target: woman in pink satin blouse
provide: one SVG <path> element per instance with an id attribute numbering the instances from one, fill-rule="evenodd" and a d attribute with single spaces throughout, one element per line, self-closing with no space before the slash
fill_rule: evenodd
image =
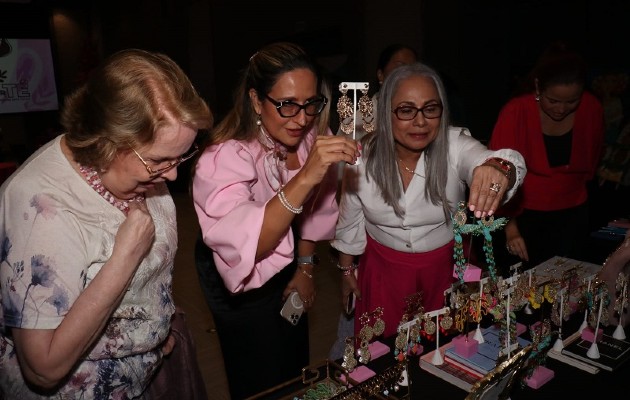
<path id="1" fill-rule="evenodd" d="M 355 163 L 359 154 L 357 143 L 347 138 L 333 136 L 328 126 L 329 105 L 327 89 L 314 63 L 299 46 L 289 43 L 274 43 L 263 48 L 251 57 L 237 89 L 234 107 L 215 129 L 211 142 L 202 153 L 196 165 L 192 184 L 194 204 L 201 228 L 201 234 L 196 247 L 196 265 L 204 292 L 214 318 L 224 358 L 230 393 L 233 400 L 244 398 L 298 376 L 309 361 L 308 328 L 305 314 L 294 325 L 279 314 L 283 303 L 292 292 L 297 292 L 305 311 L 311 307 L 316 297 L 313 275 L 316 271 L 315 242 L 333 239 L 338 212 L 336 197 L 336 164 L 340 162 Z"/>

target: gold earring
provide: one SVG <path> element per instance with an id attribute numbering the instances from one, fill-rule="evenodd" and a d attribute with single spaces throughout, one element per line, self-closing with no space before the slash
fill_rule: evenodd
<path id="1" fill-rule="evenodd" d="M 432 317 L 428 317 L 426 313 L 424 317 L 425 319 L 424 326 L 424 330 L 427 335 L 431 335 L 435 334 L 436 330 L 436 324 L 433 320 Z"/>
<path id="2" fill-rule="evenodd" d="M 359 362 L 366 364 L 370 361 L 371 357 L 371 353 L 369 349 L 369 342 L 366 340 L 361 340 L 361 345 L 359 351 L 358 349 L 359 358 Z"/>
<path id="3" fill-rule="evenodd" d="M 451 328 L 453 324 L 453 319 L 450 314 L 450 309 L 448 309 L 445 314 L 441 317 L 440 322 L 440 326 L 444 331 L 448 331 Z"/>
<path id="4" fill-rule="evenodd" d="M 346 369 L 348 372 L 352 372 L 357 365 L 357 361 L 354 354 L 355 353 L 354 342 L 354 337 L 347 337 L 346 340 L 346 345 L 344 349 L 342 367 Z"/>
<path id="5" fill-rule="evenodd" d="M 351 100 L 347 95 L 347 89 L 345 84 L 344 88 L 340 90 L 342 94 L 338 101 L 337 106 L 337 111 L 339 115 L 340 119 L 340 128 L 345 134 L 349 134 L 353 132 L 354 125 L 354 121 L 353 117 L 354 113 L 354 106 Z"/>
<path id="6" fill-rule="evenodd" d="M 373 325 L 373 332 L 375 336 L 379 336 L 383 334 L 385 329 L 385 323 L 381 317 L 383 312 L 382 307 L 378 307 L 375 311 L 375 317 L 376 319 Z"/>
<path id="7" fill-rule="evenodd" d="M 358 106 L 362 114 L 363 126 L 365 132 L 370 133 L 375 130 L 374 118 L 373 111 L 374 113 L 374 108 L 372 99 L 368 95 L 368 89 L 361 89 L 362 95 L 363 96 L 359 99 Z"/>

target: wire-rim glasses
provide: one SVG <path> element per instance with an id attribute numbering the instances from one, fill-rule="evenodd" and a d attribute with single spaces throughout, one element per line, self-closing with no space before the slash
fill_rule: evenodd
<path id="1" fill-rule="evenodd" d="M 289 100 L 278 101 L 272 98 L 268 94 L 264 97 L 273 104 L 281 117 L 290 118 L 295 116 L 303 109 L 308 116 L 317 116 L 322 112 L 328 100 L 324 95 L 308 101 L 301 105 Z"/>
<path id="2" fill-rule="evenodd" d="M 132 148 L 133 151 L 143 164 L 152 179 L 163 174 L 178 166 L 184 162 L 192 158 L 198 153 L 199 149 L 198 145 L 195 143 L 193 143 L 193 148 L 186 154 L 181 156 L 174 161 L 169 162 L 167 166 L 160 168 L 156 170 L 152 169 L 142 157 L 136 150 Z"/>
<path id="3" fill-rule="evenodd" d="M 430 104 L 420 108 L 409 105 L 402 105 L 397 107 L 392 111 L 396 116 L 400 120 L 406 121 L 415 119 L 418 113 L 421 112 L 425 119 L 433 119 L 441 117 L 443 109 L 443 105 L 435 103 L 437 104 Z"/>

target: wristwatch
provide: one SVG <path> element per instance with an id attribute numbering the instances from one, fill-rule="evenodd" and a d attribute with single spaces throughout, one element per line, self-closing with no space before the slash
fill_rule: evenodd
<path id="1" fill-rule="evenodd" d="M 315 254 L 311 254 L 313 255 L 305 256 L 301 256 L 297 258 L 297 264 L 310 264 L 316 267 L 319 263 L 319 257 Z"/>

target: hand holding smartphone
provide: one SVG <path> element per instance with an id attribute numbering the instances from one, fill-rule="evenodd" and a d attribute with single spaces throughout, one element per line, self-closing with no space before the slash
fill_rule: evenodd
<path id="1" fill-rule="evenodd" d="M 347 303 L 346 309 L 345 311 L 347 315 L 351 315 L 354 312 L 355 306 L 356 297 L 353 291 L 348 296 L 346 305 Z"/>
<path id="2" fill-rule="evenodd" d="M 280 312 L 281 316 L 283 317 L 293 325 L 297 325 L 301 316 L 304 311 L 303 303 L 298 293 L 294 291 L 287 298 Z"/>

